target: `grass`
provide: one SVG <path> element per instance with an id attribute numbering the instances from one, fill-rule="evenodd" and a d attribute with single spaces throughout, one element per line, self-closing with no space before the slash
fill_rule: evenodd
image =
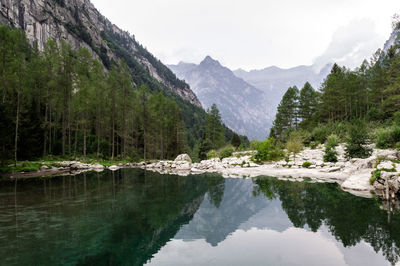
<path id="1" fill-rule="evenodd" d="M 28 172 L 37 171 L 41 169 L 41 168 L 44 164 L 36 162 L 20 162 L 15 166 L 16 165 L 12 165 L 4 166 L 0 167 L 0 173 L 9 173 L 24 172 Z"/>
<path id="2" fill-rule="evenodd" d="M 80 159 L 75 159 L 64 157 L 47 157 L 37 161 L 24 161 L 18 162 L 16 166 L 11 162 L 6 165 L 0 167 L 0 173 L 12 173 L 29 172 L 40 171 L 43 166 L 47 166 L 48 168 L 57 167 L 61 166 L 57 162 L 64 161 L 77 161 L 89 164 L 99 164 L 108 167 L 114 165 L 131 163 L 133 161 L 127 160 L 109 160 L 89 158 L 85 161 Z"/>

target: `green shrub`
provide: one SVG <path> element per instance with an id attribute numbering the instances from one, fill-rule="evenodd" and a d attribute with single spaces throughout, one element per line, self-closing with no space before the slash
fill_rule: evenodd
<path id="1" fill-rule="evenodd" d="M 349 127 L 348 137 L 346 141 L 345 152 L 347 158 L 366 158 L 370 156 L 373 150 L 367 146 L 369 142 L 369 137 L 366 126 L 364 121 L 360 120 L 355 120 Z"/>
<path id="2" fill-rule="evenodd" d="M 308 168 L 313 164 L 311 162 L 305 161 L 302 165 L 303 168 Z"/>
<path id="3" fill-rule="evenodd" d="M 234 151 L 234 149 L 230 147 L 226 147 L 228 148 L 224 148 L 219 154 L 219 156 L 222 160 L 224 158 L 231 157 Z"/>
<path id="4" fill-rule="evenodd" d="M 324 162 L 332 162 L 334 163 L 338 161 L 336 148 L 334 147 L 326 146 L 325 149 L 323 158 Z"/>
<path id="5" fill-rule="evenodd" d="M 339 143 L 339 139 L 337 135 L 333 134 L 331 134 L 328 138 L 325 145 L 324 157 L 323 155 L 324 162 L 336 162 L 338 161 L 337 156 L 336 145 L 337 147 Z"/>
<path id="6" fill-rule="evenodd" d="M 327 139 L 326 144 L 324 145 L 331 147 L 335 147 L 339 145 L 339 139 L 337 135 L 335 134 L 331 134 Z"/>
<path id="7" fill-rule="evenodd" d="M 207 159 L 210 159 L 218 157 L 217 156 L 217 154 L 215 150 L 210 150 L 207 154 Z"/>
<path id="8" fill-rule="evenodd" d="M 376 170 L 372 172 L 372 175 L 369 181 L 372 186 L 374 182 L 381 177 L 381 170 Z"/>
<path id="9" fill-rule="evenodd" d="M 315 128 L 314 129 L 312 133 L 312 140 L 316 141 L 317 143 L 321 144 L 325 143 L 326 140 L 328 135 L 327 129 L 324 127 L 319 127 L 319 126 Z"/>
<path id="10" fill-rule="evenodd" d="M 397 124 L 395 124 L 388 128 L 381 128 L 375 131 L 375 142 L 377 147 L 383 149 L 392 148 L 396 148 L 396 144 L 400 141 L 400 126 Z"/>
<path id="11" fill-rule="evenodd" d="M 311 141 L 309 145 L 310 148 L 312 149 L 316 149 L 318 145 L 318 143 L 314 141 Z"/>
<path id="12" fill-rule="evenodd" d="M 254 160 L 259 161 L 273 161 L 280 160 L 284 155 L 283 151 L 278 146 L 274 138 L 268 138 L 268 140 L 262 141 L 256 141 L 251 144 L 252 148 L 258 152 L 255 156 L 254 154 Z"/>
<path id="13" fill-rule="evenodd" d="M 301 151 L 303 147 L 303 143 L 302 142 L 301 137 L 297 132 L 293 132 L 290 136 L 289 140 L 287 143 L 286 147 L 289 155 L 292 153 L 293 153 L 295 159 L 297 153 L 298 154 Z"/>

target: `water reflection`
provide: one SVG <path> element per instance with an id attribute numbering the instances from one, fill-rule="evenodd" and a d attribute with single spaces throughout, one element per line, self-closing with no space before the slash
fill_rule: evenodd
<path id="1" fill-rule="evenodd" d="M 124 169 L 116 172 L 90 173 L 74 176 L 40 180 L 36 179 L 14 182 L 0 182 L 0 255 L 5 265 L 140 265 L 147 263 L 157 265 L 244 265 L 377 265 L 394 264 L 399 260 L 400 234 L 399 214 L 392 214 L 389 221 L 386 213 L 375 200 L 358 198 L 340 190 L 334 184 L 313 184 L 282 181 L 272 178 L 244 179 L 224 179 L 218 175 L 203 175 L 184 177 L 163 175 L 132 169 Z"/>

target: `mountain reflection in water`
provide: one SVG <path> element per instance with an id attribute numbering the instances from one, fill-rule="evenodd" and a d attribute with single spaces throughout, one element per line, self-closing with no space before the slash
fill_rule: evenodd
<path id="1" fill-rule="evenodd" d="M 336 185 L 284 181 L 273 178 L 241 179 L 224 179 L 220 176 L 211 174 L 184 177 L 158 174 L 135 169 L 123 169 L 115 172 L 94 173 L 40 180 L 36 179 L 14 182 L 1 182 L 0 189 L 0 254 L 5 265 L 141 265 L 145 264 L 156 265 L 344 265 L 394 265 L 398 262 L 400 253 L 400 217 L 399 213 L 389 214 L 381 208 L 376 200 L 356 197 L 339 189 Z"/>

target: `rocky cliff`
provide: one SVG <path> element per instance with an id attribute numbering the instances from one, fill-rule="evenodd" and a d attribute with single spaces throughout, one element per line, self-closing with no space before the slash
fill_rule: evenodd
<path id="1" fill-rule="evenodd" d="M 166 87 L 194 105 L 201 107 L 199 100 L 187 84 L 179 79 L 164 65 L 136 41 L 134 36 L 122 30 L 101 15 L 89 0 L 0 0 L 0 23 L 22 28 L 25 32 L 30 42 L 38 45 L 39 50 L 43 50 L 47 41 L 52 38 L 58 42 L 65 39 L 73 48 L 84 47 L 88 48 L 94 56 L 98 57 L 106 67 L 110 67 L 113 61 L 124 59 L 132 70 L 135 84 L 144 84 L 161 89 Z"/>

